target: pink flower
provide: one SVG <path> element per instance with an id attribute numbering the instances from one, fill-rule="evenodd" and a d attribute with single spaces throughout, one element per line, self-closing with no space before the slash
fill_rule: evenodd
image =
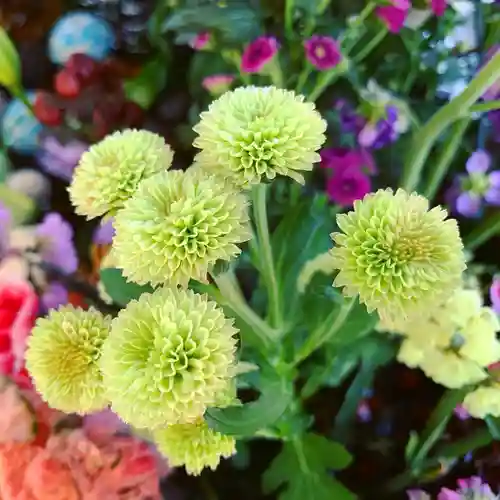
<path id="1" fill-rule="evenodd" d="M 492 305 L 492 307 L 497 314 L 500 314 L 500 277 L 495 277 L 490 287 L 490 298 Z"/>
<path id="2" fill-rule="evenodd" d="M 24 367 L 24 355 L 26 347 L 26 340 L 31 331 L 38 312 L 39 302 L 36 294 L 33 288 L 29 282 L 22 281 L 10 282 L 5 281 L 0 283 L 0 373 L 6 375 L 18 373 Z"/>
<path id="3" fill-rule="evenodd" d="M 339 45 L 336 40 L 331 37 L 327 36 L 314 35 L 304 42 L 306 57 L 311 64 L 316 68 L 323 71 L 333 68 L 339 64 L 342 58 Z"/>
<path id="4" fill-rule="evenodd" d="M 325 168 L 332 169 L 335 173 L 349 168 L 353 168 L 361 170 L 366 173 L 373 174 L 377 173 L 377 169 L 373 158 L 369 151 L 362 149 L 357 150 L 353 149 L 338 147 L 340 148 L 325 148 L 320 151 L 321 161 L 321 166 Z"/>
<path id="5" fill-rule="evenodd" d="M 360 170 L 355 168 L 349 168 L 336 173 L 327 180 L 327 193 L 331 201 L 336 203 L 341 206 L 350 206 L 357 200 L 361 199 L 371 191 L 371 181 L 369 177 Z"/>
<path id="6" fill-rule="evenodd" d="M 205 77 L 202 82 L 202 86 L 212 95 L 217 96 L 222 94 L 229 90 L 235 78 L 231 75 L 217 74 Z"/>
<path id="7" fill-rule="evenodd" d="M 210 41 L 210 33 L 208 32 L 203 32 L 198 34 L 191 40 L 189 44 L 193 49 L 198 50 L 202 50 L 208 48 Z"/>
<path id="8" fill-rule="evenodd" d="M 277 52 L 279 47 L 277 40 L 273 37 L 265 36 L 261 36 L 249 44 L 245 49 L 242 55 L 241 64 L 241 70 L 246 73 L 259 73 L 267 63 L 271 61 Z"/>
<path id="9" fill-rule="evenodd" d="M 404 25 L 406 18 L 411 7 L 411 3 L 410 0 L 391 0 L 392 5 L 378 7 L 375 12 L 379 18 L 386 26 L 389 31 L 393 33 L 398 33 Z"/>
<path id="10" fill-rule="evenodd" d="M 447 6 L 447 0 L 430 0 L 431 5 L 431 9 L 436 16 L 443 16 Z"/>

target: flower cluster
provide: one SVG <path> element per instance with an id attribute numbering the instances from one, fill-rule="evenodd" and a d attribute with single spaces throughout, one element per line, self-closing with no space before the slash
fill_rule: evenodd
<path id="1" fill-rule="evenodd" d="M 482 306 L 480 294 L 475 290 L 459 289 L 450 298 L 442 302 L 439 307 L 434 307 L 430 315 L 417 318 L 407 322 L 401 322 L 391 326 L 404 337 L 397 359 L 412 368 L 419 367 L 425 374 L 436 382 L 450 388 L 458 388 L 483 381 L 488 377 L 487 367 L 500 359 L 500 343 L 496 337 L 496 332 L 500 330 L 500 326 L 497 317 L 490 308 Z M 467 402 L 463 406 L 470 412 Z"/>
<path id="2" fill-rule="evenodd" d="M 483 482 L 480 477 L 475 476 L 467 479 L 460 479 L 457 481 L 458 485 L 458 490 L 453 490 L 443 487 L 440 491 L 437 497 L 437 500 L 498 500 L 499 496 L 495 495 L 488 484 Z M 431 500 L 431 496 L 424 491 L 420 490 L 412 490 L 407 492 L 408 494 L 408 500 Z"/>

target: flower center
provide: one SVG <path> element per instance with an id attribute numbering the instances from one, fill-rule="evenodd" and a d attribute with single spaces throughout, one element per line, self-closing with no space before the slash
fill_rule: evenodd
<path id="1" fill-rule="evenodd" d="M 324 47 L 322 46 L 317 46 L 315 49 L 315 56 L 319 59 L 323 59 L 326 55 L 326 51 Z"/>
<path id="2" fill-rule="evenodd" d="M 413 238 L 402 237 L 395 241 L 390 250 L 391 257 L 395 264 L 405 264 L 411 261 L 422 261 L 428 259 L 428 250 L 427 245 L 425 245 Z"/>

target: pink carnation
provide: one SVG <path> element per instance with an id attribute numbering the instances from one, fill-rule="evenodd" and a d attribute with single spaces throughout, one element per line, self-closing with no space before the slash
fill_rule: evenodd
<path id="1" fill-rule="evenodd" d="M 339 64 L 342 58 L 339 45 L 337 41 L 331 37 L 327 36 L 314 35 L 304 42 L 306 57 L 311 64 L 316 68 L 323 71 L 324 70 L 332 69 Z"/>
<path id="2" fill-rule="evenodd" d="M 218 74 L 205 77 L 202 82 L 202 86 L 209 92 L 213 95 L 220 95 L 228 91 L 234 81 L 234 77 L 231 75 L 221 74 Z"/>
<path id="3" fill-rule="evenodd" d="M 360 200 L 371 191 L 371 181 L 369 177 L 358 169 L 351 168 L 335 174 L 327 180 L 327 193 L 331 201 L 332 201 L 341 206 L 351 206 L 356 200 Z"/>
<path id="4" fill-rule="evenodd" d="M 447 6 L 447 0 L 431 0 L 431 9 L 436 16 L 443 16 Z"/>
<path id="5" fill-rule="evenodd" d="M 404 25 L 406 18 L 411 7 L 411 3 L 410 0 L 391 0 L 392 5 L 378 7 L 376 10 L 376 14 L 379 18 L 386 26 L 389 31 L 393 33 L 398 33 Z"/>
<path id="6" fill-rule="evenodd" d="M 208 32 L 203 32 L 198 34 L 191 40 L 189 44 L 193 49 L 198 50 L 202 50 L 208 48 L 208 46 L 210 42 L 210 33 Z"/>
<path id="7" fill-rule="evenodd" d="M 265 36 L 261 36 L 249 44 L 245 49 L 242 55 L 241 66 L 242 71 L 246 73 L 259 73 L 267 63 L 271 61 L 276 54 L 279 48 L 279 45 L 277 41 L 274 37 Z"/>

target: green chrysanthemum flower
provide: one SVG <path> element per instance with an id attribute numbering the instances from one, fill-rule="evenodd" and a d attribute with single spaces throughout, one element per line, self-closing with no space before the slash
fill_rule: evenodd
<path id="1" fill-rule="evenodd" d="M 454 291 L 461 284 L 461 275 L 465 267 L 463 247 L 455 220 L 445 220 L 447 212 L 439 207 L 429 210 L 428 201 L 422 196 L 407 193 L 400 188 L 396 193 L 389 189 L 369 194 L 362 200 L 355 202 L 353 211 L 336 216 L 341 233 L 334 233 L 332 237 L 336 245 L 331 251 L 335 267 L 340 270 L 333 285 L 344 287 L 344 294 L 348 296 L 358 295 L 369 311 L 377 310 L 383 320 L 399 320 L 431 308 L 441 299 Z"/>
<path id="2" fill-rule="evenodd" d="M 117 214 L 114 225 L 116 232 L 113 242 L 112 258 L 128 278 L 140 284 L 150 282 L 155 285 L 165 283 L 186 286 L 191 278 L 206 282 L 208 270 L 218 260 L 229 260 L 241 253 L 238 245 L 251 237 L 247 199 L 243 194 L 228 187 L 217 178 L 195 171 L 170 171 L 159 174 L 143 182 L 136 193 Z"/>
<path id="3" fill-rule="evenodd" d="M 52 310 L 47 317 L 38 319 L 29 339 L 26 355 L 26 365 L 35 383 L 37 389 L 43 398 L 51 407 L 69 413 L 73 412 L 81 414 L 103 409 L 108 403 L 98 363 L 102 350 L 102 346 L 110 331 L 111 319 L 92 308 L 87 311 L 69 306 L 64 306 L 57 310 Z"/>
<path id="4" fill-rule="evenodd" d="M 159 450 L 168 460 L 170 466 L 184 466 L 189 475 L 199 475 L 206 466 L 215 470 L 219 464 L 221 457 L 228 458 L 236 453 L 236 443 L 234 437 L 224 435 L 209 428 L 204 420 L 200 419 L 196 423 L 171 425 L 165 428 L 157 430 L 154 434 L 154 439 Z"/>
<path id="5" fill-rule="evenodd" d="M 137 300 L 130 302 L 113 321 L 110 335 L 103 348 L 101 364 L 105 385 L 114 410 L 126 421 L 139 428 L 156 428 L 170 424 L 192 422 L 202 415 L 207 407 L 215 404 L 220 393 L 226 390 L 234 371 L 237 330 L 232 326 L 233 321 L 226 318 L 216 303 L 208 300 L 207 296 L 176 288 L 161 288 L 151 294 L 145 293 Z"/>
<path id="6" fill-rule="evenodd" d="M 83 154 L 75 171 L 69 191 L 71 200 L 76 209 L 76 213 L 86 216 L 90 219 L 107 214 L 113 215 L 135 192 L 140 182 L 156 173 L 168 169 L 172 163 L 173 153 L 169 145 L 158 135 L 147 131 L 139 130 L 127 130 L 116 132 L 106 137 Z"/>
<path id="7" fill-rule="evenodd" d="M 313 103 L 304 102 L 304 96 L 297 96 L 294 92 L 272 87 L 261 87 L 249 86 L 228 92 L 212 103 L 208 111 L 201 114 L 201 121 L 193 128 L 199 136 L 192 144 L 201 150 L 196 157 L 196 161 L 206 170 L 225 178 L 229 178 L 237 185 L 245 188 L 258 183 L 265 179 L 273 179 L 278 175 L 288 176 L 301 183 L 305 181 L 300 172 L 312 170 L 313 164 L 321 159 L 317 151 L 325 140 L 326 123 L 317 112 Z"/>

